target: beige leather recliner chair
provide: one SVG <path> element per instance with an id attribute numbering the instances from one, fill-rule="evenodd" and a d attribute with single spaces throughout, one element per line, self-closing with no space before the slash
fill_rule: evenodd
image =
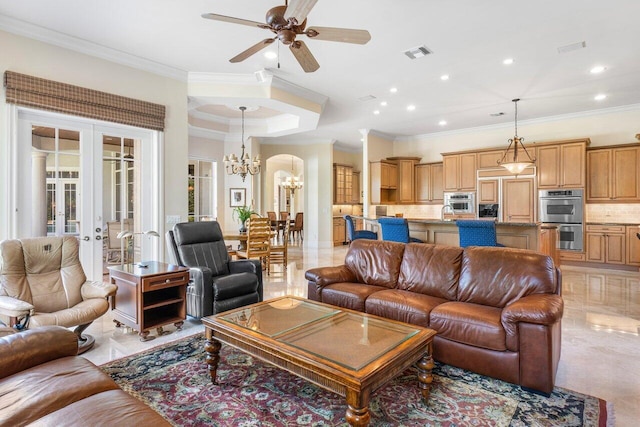
<path id="1" fill-rule="evenodd" d="M 0 316 L 8 318 L 9 324 L 17 329 L 33 328 L 48 325 L 71 327 L 78 325 L 74 331 L 78 337 L 79 353 L 89 350 L 94 344 L 93 337 L 81 334 L 92 322 L 107 312 L 109 305 L 107 298 L 114 295 L 117 289 L 115 285 L 87 280 L 79 260 L 79 242 L 74 236 L 46 237 L 15 240 L 6 240 L 0 243 Z"/>

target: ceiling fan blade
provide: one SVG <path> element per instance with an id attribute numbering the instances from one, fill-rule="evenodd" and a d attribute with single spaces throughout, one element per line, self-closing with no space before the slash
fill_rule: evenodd
<path id="1" fill-rule="evenodd" d="M 366 44 L 371 38 L 370 33 L 366 30 L 350 29 L 327 27 L 309 27 L 306 32 L 307 36 L 314 39 L 358 44 Z"/>
<path id="2" fill-rule="evenodd" d="M 318 63 L 304 42 L 297 40 L 290 45 L 291 51 L 305 72 L 314 72 L 320 67 Z"/>
<path id="3" fill-rule="evenodd" d="M 284 15 L 284 18 L 288 20 L 290 18 L 295 18 L 298 24 L 301 24 L 306 19 L 308 14 L 315 5 L 318 0 L 290 0 Z"/>
<path id="4" fill-rule="evenodd" d="M 225 22 L 238 24 L 262 28 L 268 28 L 268 26 L 263 23 L 237 18 L 221 15 L 210 13 L 206 13 L 201 15 L 203 18 L 208 19 Z"/>
<path id="5" fill-rule="evenodd" d="M 251 56 L 269 45 L 274 42 L 275 38 L 268 38 L 257 43 L 229 60 L 230 63 L 235 63 L 243 61 Z"/>

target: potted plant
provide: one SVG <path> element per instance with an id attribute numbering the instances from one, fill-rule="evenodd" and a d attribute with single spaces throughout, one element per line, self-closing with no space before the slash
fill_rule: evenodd
<path id="1" fill-rule="evenodd" d="M 241 227 L 239 230 L 240 233 L 246 233 L 247 230 L 246 225 L 246 221 L 250 218 L 252 214 L 257 214 L 250 207 L 244 206 L 239 207 L 235 207 L 233 211 L 233 215 L 234 219 L 238 219 L 241 223 Z"/>

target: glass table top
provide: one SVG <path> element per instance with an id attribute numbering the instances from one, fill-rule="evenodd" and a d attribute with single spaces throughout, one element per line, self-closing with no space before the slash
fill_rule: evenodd
<path id="1" fill-rule="evenodd" d="M 308 300 L 289 297 L 284 297 L 216 316 L 220 319 L 269 337 L 350 369 L 357 370 L 362 368 L 420 332 L 422 328 L 407 324 L 387 320 L 318 303 Z"/>

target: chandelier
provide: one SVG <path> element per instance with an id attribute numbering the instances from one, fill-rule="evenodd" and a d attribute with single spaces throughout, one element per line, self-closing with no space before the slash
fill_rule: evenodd
<path id="1" fill-rule="evenodd" d="M 230 175 L 239 175 L 242 177 L 242 181 L 244 182 L 247 174 L 254 175 L 259 174 L 261 169 L 260 160 L 260 156 L 256 155 L 251 161 L 249 154 L 245 153 L 244 136 L 244 113 L 247 107 L 241 106 L 239 108 L 242 114 L 242 127 L 241 140 L 242 142 L 240 159 L 234 154 L 224 156 L 223 160 L 227 174 Z"/>
<path id="2" fill-rule="evenodd" d="M 294 176 L 294 160 L 292 155 L 292 176 L 287 177 L 283 183 L 281 184 L 283 188 L 288 189 L 289 189 L 292 195 L 296 192 L 294 191 L 300 189 L 303 187 L 303 182 L 298 180 L 300 179 L 299 178 Z"/>
<path id="3" fill-rule="evenodd" d="M 529 166 L 533 166 L 536 158 L 532 158 L 523 143 L 524 138 L 517 137 L 517 103 L 521 99 L 513 99 L 515 106 L 515 135 L 513 139 L 509 139 L 509 144 L 501 159 L 497 162 L 499 166 L 503 167 L 513 174 L 518 174 L 520 173 Z"/>

